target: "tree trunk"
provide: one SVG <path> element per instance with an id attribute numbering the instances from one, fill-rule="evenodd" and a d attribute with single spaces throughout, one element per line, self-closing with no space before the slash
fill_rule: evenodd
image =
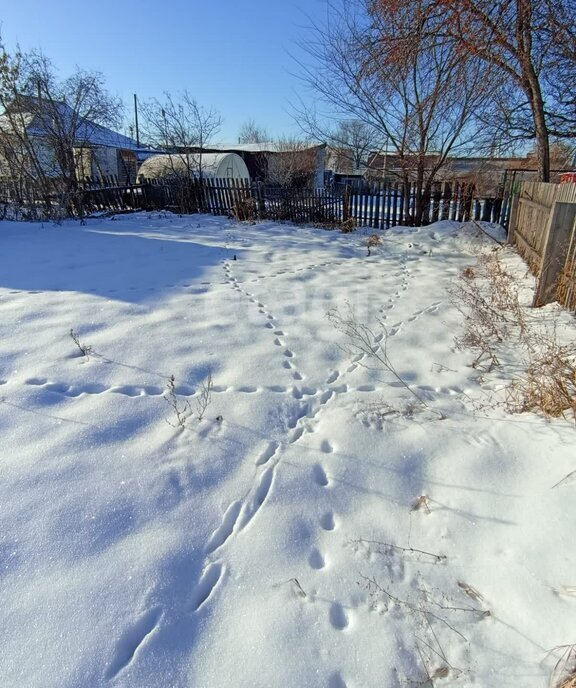
<path id="1" fill-rule="evenodd" d="M 531 106 L 533 114 L 535 127 L 536 146 L 536 150 L 538 169 L 538 180 L 544 182 L 550 182 L 550 160 L 549 135 L 545 117 L 543 100 L 539 88 L 535 94 L 532 89 L 531 98 Z"/>
<path id="2" fill-rule="evenodd" d="M 531 0 L 517 0 L 516 15 L 516 36 L 518 56 L 522 75 L 521 84 L 529 102 L 532 113 L 534 124 L 539 181 L 548 182 L 550 178 L 550 162 L 549 137 L 540 82 L 532 58 L 532 18 L 533 8 Z"/>

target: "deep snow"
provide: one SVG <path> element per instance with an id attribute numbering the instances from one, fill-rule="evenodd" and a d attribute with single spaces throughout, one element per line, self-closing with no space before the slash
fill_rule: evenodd
<path id="1" fill-rule="evenodd" d="M 365 236 L 268 223 L 249 225 L 207 216 L 180 217 L 155 213 L 89 220 L 87 226 L 0 223 L 0 519 L 0 685 L 13 688 L 323 686 L 327 688 L 420 685 L 545 687 L 554 661 L 548 650 L 575 641 L 574 481 L 551 487 L 575 469 L 574 423 L 526 414 L 513 416 L 490 404 L 477 413 L 474 400 L 491 400 L 503 382 L 497 375 L 480 379 L 470 364 L 474 356 L 453 346 L 463 320 L 447 292 L 454 278 L 491 243 L 468 226 L 445 222 L 420 229 L 394 229 L 382 233 L 383 245 L 366 258 Z M 428 402 L 430 411 L 393 414 L 387 406 L 405 409 L 411 395 L 387 370 L 373 370 L 370 359 L 345 352 L 346 342 L 325 316 L 330 309 L 351 307 L 358 321 L 372 325 L 400 377 Z M 205 417 L 178 428 L 165 392 L 169 375 L 175 375 L 178 404 L 194 407 L 209 373 L 215 383 Z M 69 335 L 71 328 L 92 351 L 83 357 Z M 510 266 L 522 277 L 527 270 L 517 255 L 507 255 Z M 565 313 L 562 326 L 573 333 L 574 319 Z"/>

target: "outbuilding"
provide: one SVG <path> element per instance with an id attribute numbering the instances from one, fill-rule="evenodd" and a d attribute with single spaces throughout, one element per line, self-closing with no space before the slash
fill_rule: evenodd
<path id="1" fill-rule="evenodd" d="M 180 153 L 152 155 L 143 162 L 138 171 L 138 179 L 157 179 L 169 177 L 198 177 L 202 176 L 206 178 L 250 179 L 247 166 L 242 158 L 234 153 L 195 153 Z"/>

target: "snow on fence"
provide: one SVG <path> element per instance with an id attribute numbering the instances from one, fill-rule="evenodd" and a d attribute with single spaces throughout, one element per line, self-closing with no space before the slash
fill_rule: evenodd
<path id="1" fill-rule="evenodd" d="M 524 258 L 538 281 L 533 304 L 539 306 L 557 300 L 570 309 L 576 309 L 576 183 L 556 184 L 533 182 L 522 182 L 512 207 L 508 236 L 509 243 L 515 244 L 519 252 Z"/>

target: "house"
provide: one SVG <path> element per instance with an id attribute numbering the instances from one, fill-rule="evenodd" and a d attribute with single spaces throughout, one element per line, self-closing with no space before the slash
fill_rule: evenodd
<path id="1" fill-rule="evenodd" d="M 56 180 L 65 177 L 69 179 L 73 172 L 77 180 L 88 177 L 115 177 L 122 183 L 132 183 L 136 179 L 138 146 L 134 140 L 82 116 L 65 102 L 20 95 L 16 98 L 0 117 L 0 177 L 14 177 L 23 164 L 32 177 L 42 176 Z"/>
<path id="2" fill-rule="evenodd" d="M 351 187 L 364 185 L 367 168 L 366 159 L 360 159 L 358 154 L 352 148 L 343 146 L 328 146 L 326 149 L 326 160 L 325 183 L 328 185 L 347 185 Z"/>
<path id="3" fill-rule="evenodd" d="M 525 157 L 449 157 L 434 177 L 435 182 L 452 182 L 456 181 L 469 182 L 474 184 L 479 195 L 485 197 L 498 197 L 506 177 L 513 172 L 517 180 L 526 180 L 533 179 L 537 171 L 537 162 L 533 154 Z M 378 180 L 399 181 L 403 176 L 403 165 L 407 169 L 410 177 L 410 165 L 403 161 L 397 153 L 383 152 L 371 152 L 368 161 L 367 178 Z M 437 162 L 439 156 L 432 154 L 425 156 L 426 162 L 425 167 L 431 169 Z"/>

